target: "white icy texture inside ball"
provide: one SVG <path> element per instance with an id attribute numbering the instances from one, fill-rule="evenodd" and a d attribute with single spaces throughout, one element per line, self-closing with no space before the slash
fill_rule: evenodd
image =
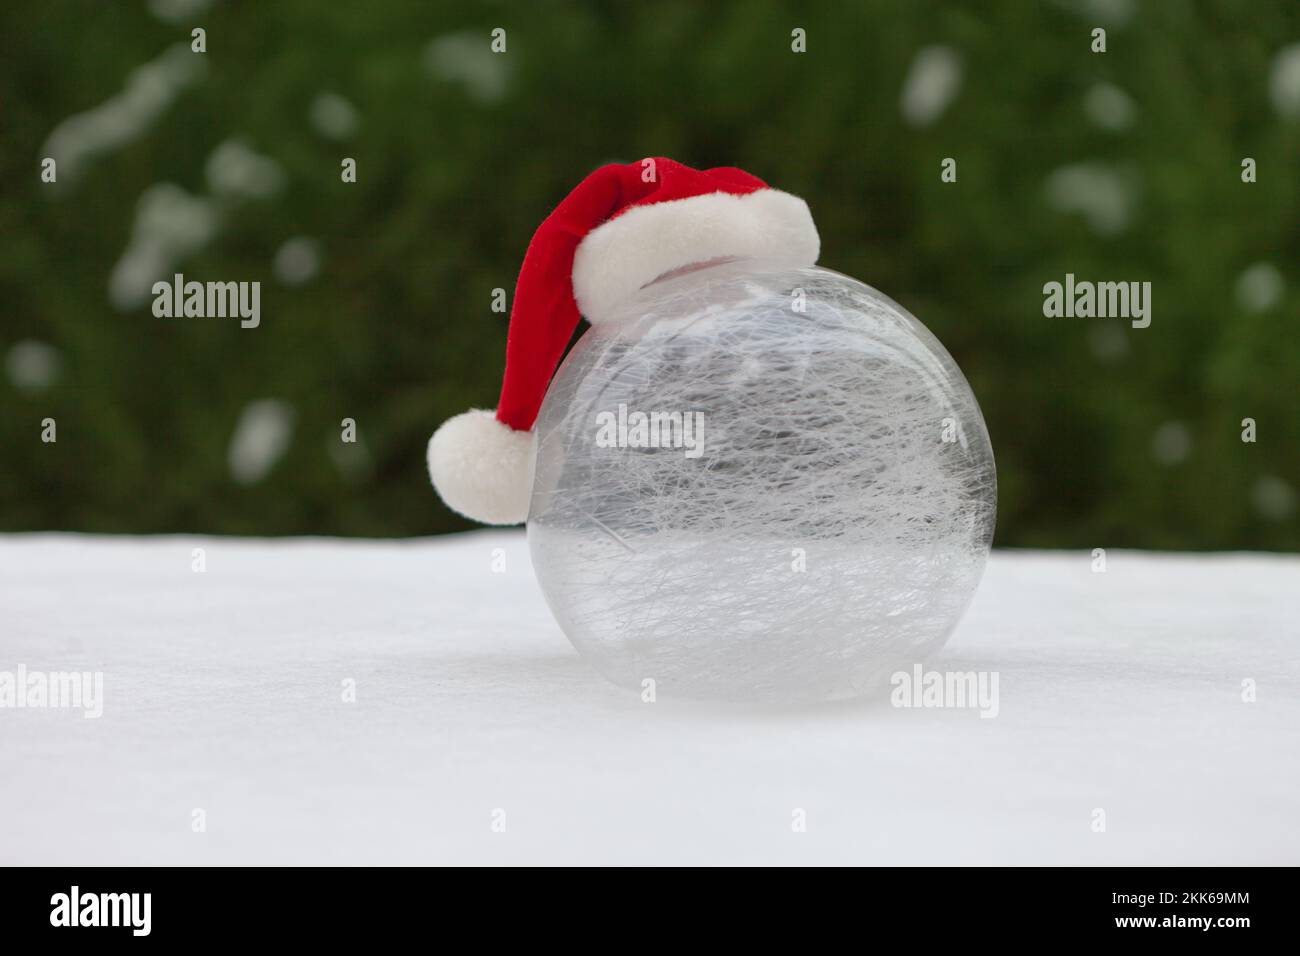
<path id="1" fill-rule="evenodd" d="M 663 279 L 646 288 L 613 320 L 587 331 L 552 382 L 537 426 L 538 450 L 528 528 L 535 569 L 552 611 L 572 643 L 610 680 L 639 689 L 648 678 L 665 695 L 777 699 L 830 699 L 874 691 L 945 642 L 978 584 L 992 539 L 996 502 L 995 465 L 981 413 L 964 377 L 936 339 L 901 307 L 866 285 L 827 270 L 734 261 Z M 641 414 L 650 417 L 661 447 L 646 447 L 647 431 L 636 427 Z"/>

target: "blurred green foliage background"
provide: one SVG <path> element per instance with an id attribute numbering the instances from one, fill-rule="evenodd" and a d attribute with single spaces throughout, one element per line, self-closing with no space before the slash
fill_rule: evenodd
<path id="1" fill-rule="evenodd" d="M 664 154 L 696 166 L 738 165 L 809 201 L 823 237 L 823 265 L 867 281 L 902 303 L 937 334 L 965 371 L 987 417 L 1000 473 L 1000 546 L 1297 549 L 1300 212 L 1300 3 L 1278 2 L 674 3 L 256 2 L 252 1 L 49 2 L 0 5 L 0 529 L 257 534 L 417 535 L 465 529 L 428 487 L 423 448 L 438 423 L 469 406 L 493 407 L 500 381 L 507 316 L 491 312 L 492 289 L 512 285 L 531 232 L 569 189 L 598 164 Z M 262 282 L 261 327 L 243 330 L 235 319 L 157 319 L 139 289 L 176 271 L 190 279 Z M 1045 319 L 1041 286 L 1070 272 L 1080 279 L 1153 282 L 1153 324 L 1139 331 L 1120 319 Z M 60 156 L 57 184 L 41 183 L 41 159 Z M 957 183 L 940 182 L 943 158 L 957 159 Z M 341 182 L 342 158 L 356 158 L 358 182 Z M 190 52 L 192 27 L 205 29 L 207 53 Z M 357 444 L 340 442 L 342 419 L 357 422 Z M 1258 182 L 1242 183 L 1242 158 L 1256 159 Z M 42 419 L 56 419 L 57 443 L 40 441 Z M 1244 417 L 1257 420 L 1258 442 L 1241 442 Z M 806 30 L 807 53 L 791 52 L 792 29 Z M 1107 30 L 1106 53 L 1091 52 L 1093 28 Z M 506 29 L 506 53 L 489 50 L 495 27 Z"/>

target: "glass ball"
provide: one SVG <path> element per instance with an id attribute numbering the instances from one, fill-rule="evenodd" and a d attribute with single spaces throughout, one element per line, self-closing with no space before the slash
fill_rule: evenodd
<path id="1" fill-rule="evenodd" d="M 579 340 L 549 387 L 536 427 L 537 452 L 527 531 L 534 568 L 553 615 L 577 650 L 613 683 L 666 695 L 773 700 L 831 699 L 876 692 L 945 642 L 973 595 L 987 559 L 995 523 L 997 474 L 980 408 L 960 370 L 934 336 L 899 305 L 865 284 L 831 271 L 744 260 L 708 265 L 657 280 Z"/>

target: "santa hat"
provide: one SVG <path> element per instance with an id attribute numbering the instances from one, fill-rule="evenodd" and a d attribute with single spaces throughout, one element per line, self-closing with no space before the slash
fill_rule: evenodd
<path id="1" fill-rule="evenodd" d="M 435 432 L 428 445 L 428 465 L 434 486 L 449 507 L 479 522 L 510 525 L 527 519 L 534 452 L 533 428 L 548 385 L 581 316 L 596 325 L 611 318 L 623 301 L 662 275 L 695 263 L 727 257 L 775 259 L 800 267 L 816 263 L 820 240 L 805 201 L 772 188 L 741 169 L 725 167 L 699 171 L 662 157 L 628 164 L 602 166 L 576 187 L 538 228 L 529 245 L 517 283 L 509 325 L 503 383 L 496 411 L 472 410 L 448 420 Z"/>

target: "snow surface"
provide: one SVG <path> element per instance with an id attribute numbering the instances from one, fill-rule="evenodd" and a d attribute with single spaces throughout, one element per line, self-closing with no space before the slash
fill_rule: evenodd
<path id="1" fill-rule="evenodd" d="M 886 699 L 776 710 L 656 700 L 608 685 L 579 658 L 555 626 L 534 580 L 523 533 L 512 531 L 398 542 L 13 535 L 0 538 L 0 671 L 103 671 L 105 710 L 98 720 L 71 709 L 0 708 L 0 864 L 480 863 L 868 863 L 1298 864 L 1300 842 L 1300 557 L 1109 552 L 1107 573 L 1092 573 L 1089 553 L 995 552 L 974 603 L 949 644 L 927 663 L 932 669 L 998 672 L 1000 714 L 983 720 L 977 710 L 895 709 Z M 205 548 L 206 572 L 191 571 L 195 547 Z M 1256 703 L 1241 700 L 1246 678 L 1256 682 Z M 356 702 L 342 701 L 344 679 L 355 680 Z M 206 831 L 192 830 L 195 808 L 206 813 Z M 1105 833 L 1092 831 L 1097 808 L 1105 810 Z"/>

